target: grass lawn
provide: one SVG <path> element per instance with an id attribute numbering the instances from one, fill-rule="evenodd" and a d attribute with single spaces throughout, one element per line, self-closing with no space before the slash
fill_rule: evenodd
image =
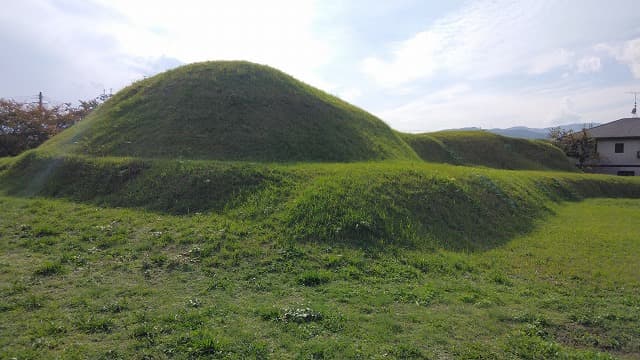
<path id="1" fill-rule="evenodd" d="M 640 224 L 640 200 L 616 199 L 595 199 L 551 205 L 554 213 L 537 222 L 532 231 L 485 251 L 419 250 L 395 246 L 371 248 L 309 241 L 295 241 L 279 236 L 268 224 L 213 214 L 167 215 L 140 210 L 105 208 L 65 201 L 0 197 L 0 353 L 2 358 L 315 358 L 457 358 L 480 359 L 505 358 L 575 358 L 579 359 L 634 358 L 640 357 Z"/>

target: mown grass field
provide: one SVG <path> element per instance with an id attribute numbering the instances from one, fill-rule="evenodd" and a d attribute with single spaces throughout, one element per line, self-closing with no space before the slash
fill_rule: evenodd
<path id="1" fill-rule="evenodd" d="M 532 230 L 485 251 L 420 250 L 395 246 L 365 248 L 336 243 L 299 242 L 280 237 L 266 225 L 218 214 L 166 215 L 142 210 L 107 208 L 58 200 L 0 197 L 0 256 L 0 347 L 4 358 L 461 358 L 473 359 L 510 358 L 575 358 L 579 359 L 636 358 L 640 355 L 640 242 L 640 200 L 618 199 L 595 199 L 550 205 L 550 215 L 536 222 Z"/>

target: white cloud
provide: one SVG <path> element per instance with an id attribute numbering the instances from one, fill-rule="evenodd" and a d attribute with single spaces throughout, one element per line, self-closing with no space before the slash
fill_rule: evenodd
<path id="1" fill-rule="evenodd" d="M 17 94 L 43 92 L 54 101 L 71 101 L 90 98 L 102 93 L 103 89 L 118 89 L 143 76 L 157 73 L 180 64 L 177 59 L 161 54 L 133 54 L 124 52 L 117 40 L 103 29 L 107 26 L 123 26 L 127 20 L 121 13 L 93 3 L 61 1 L 28 0 L 6 4 L 0 14 L 0 47 L 14 49 L 0 57 L 0 75 L 5 81 L 0 82 L 0 96 L 12 97 Z"/>
<path id="2" fill-rule="evenodd" d="M 364 72 L 379 83 L 389 86 L 394 86 L 429 77 L 440 72 L 450 75 L 468 78 L 485 78 L 514 71 L 525 66 L 522 61 L 533 53 L 541 52 L 545 47 L 540 46 L 540 41 L 529 41 L 536 38 L 531 25 L 540 10 L 540 1 L 531 1 L 515 2 L 499 0 L 497 1 L 481 1 L 469 3 L 460 10 L 439 20 L 425 30 L 414 35 L 403 41 L 393 44 L 387 60 L 376 57 L 366 58 L 362 64 Z"/>
<path id="3" fill-rule="evenodd" d="M 622 43 L 603 43 L 596 46 L 596 50 L 604 51 L 621 63 L 628 66 L 635 78 L 640 79 L 640 38 L 636 38 Z"/>
<path id="4" fill-rule="evenodd" d="M 372 103 L 375 112 L 394 127 L 406 131 L 427 131 L 450 128 L 481 126 L 486 128 L 519 125 L 542 127 L 570 122 L 610 121 L 627 115 L 627 106 L 623 95 L 629 85 L 621 87 L 615 73 L 604 73 L 603 57 L 594 50 L 593 43 L 611 44 L 611 39 L 629 39 L 637 36 L 637 17 L 629 13 L 628 7 L 633 2 L 622 0 L 608 3 L 606 12 L 602 11 L 602 3 L 596 0 L 584 0 L 578 9 L 569 1 L 541 0 L 478 0 L 464 3 L 461 8 L 420 29 L 421 31 L 389 46 L 387 51 L 366 58 L 360 65 L 365 74 L 383 87 L 377 90 L 391 99 L 382 104 Z M 631 68 L 636 77 L 640 78 L 640 38 L 605 50 Z M 575 75 L 603 72 L 598 78 L 598 87 L 594 86 L 592 77 Z M 400 94 L 399 89 L 408 89 L 412 91 Z M 424 33 L 436 41 L 426 41 Z M 447 92 L 456 95 L 447 97 Z"/>
<path id="5" fill-rule="evenodd" d="M 486 79 L 517 74 L 537 75 L 564 68 L 585 71 L 598 71 L 597 59 L 589 58 L 577 65 L 575 56 L 585 56 L 584 51 L 596 43 L 633 34 L 637 20 L 628 11 L 629 1 L 620 0 L 607 4 L 607 12 L 603 13 L 602 2 L 595 0 L 582 0 L 578 10 L 571 1 L 539 0 L 479 0 L 465 3 L 459 10 L 441 18 L 418 33 L 388 47 L 388 52 L 368 57 L 360 64 L 364 72 L 379 83 L 388 86 L 396 86 L 439 75 L 443 77 L 470 80 Z M 640 64 L 640 44 L 629 44 L 620 55 L 630 64 Z M 635 73 L 640 74 L 640 66 L 632 65 Z"/>
<path id="6" fill-rule="evenodd" d="M 472 90 L 471 84 L 463 83 L 458 83 L 460 84 L 455 84 L 443 89 L 430 94 L 429 99 L 434 103 L 443 103 L 450 102 L 468 95 Z"/>
<path id="7" fill-rule="evenodd" d="M 626 42 L 620 60 L 626 63 L 630 68 L 632 72 L 636 78 L 640 78 L 640 38 Z"/>
<path id="8" fill-rule="evenodd" d="M 267 2 L 244 0 L 224 1 L 187 0 L 179 2 L 158 2 L 154 0 L 131 1 L 127 0 L 102 0 L 103 4 L 129 16 L 127 23 L 112 24 L 108 30 L 117 40 L 127 53 L 142 55 L 157 55 L 168 54 L 188 63 L 209 60 L 247 60 L 265 64 L 278 68 L 316 86 L 321 86 L 323 82 L 318 75 L 317 69 L 331 61 L 333 54 L 331 44 L 312 31 L 317 9 L 316 1 L 277 0 Z"/>
<path id="9" fill-rule="evenodd" d="M 432 75 L 437 66 L 437 55 L 442 49 L 442 42 L 437 33 L 431 32 L 422 32 L 405 41 L 397 44 L 396 43 L 392 52 L 392 59 L 388 61 L 383 60 L 373 57 L 366 58 L 363 62 L 363 69 L 366 74 L 374 79 L 379 83 L 386 86 L 394 86 L 420 78 Z"/>
<path id="10" fill-rule="evenodd" d="M 527 71 L 530 74 L 534 75 L 538 75 L 543 74 L 561 67 L 566 67 L 571 63 L 574 53 L 565 49 L 558 49 L 553 51 L 545 53 L 534 58 L 531 62 Z"/>
<path id="11" fill-rule="evenodd" d="M 581 58 L 576 65 L 578 73 L 590 73 L 599 72 L 602 66 L 601 61 L 599 57 L 591 56 Z"/>
<path id="12" fill-rule="evenodd" d="M 266 2 L 239 0 L 234 2 L 193 0 L 174 2 L 111 0 L 97 0 L 92 2 L 55 0 L 25 0 L 6 4 L 0 14 L 0 47 L 5 48 L 19 48 L 11 54 L 0 57 L 0 78 L 13 80 L 0 82 L 0 96 L 12 96 L 17 91 L 31 93 L 44 90 L 62 100 L 85 98 L 101 91 L 103 87 L 117 89 L 145 75 L 151 75 L 181 62 L 186 63 L 209 60 L 248 60 L 276 67 L 306 82 L 329 91 L 336 86 L 326 82 L 318 69 L 332 60 L 332 45 L 313 31 L 313 23 L 317 8 L 315 1 L 277 0 Z M 44 74 L 39 76 L 32 72 L 19 79 L 10 74 L 23 72 L 25 66 L 40 68 Z"/>

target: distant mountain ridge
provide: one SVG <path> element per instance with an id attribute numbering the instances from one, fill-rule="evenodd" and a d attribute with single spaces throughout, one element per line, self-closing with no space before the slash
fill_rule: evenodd
<path id="1" fill-rule="evenodd" d="M 567 130 L 579 131 L 586 127 L 588 128 L 600 125 L 600 123 L 574 123 L 572 124 L 559 125 L 554 127 L 540 128 L 531 128 L 523 126 L 519 126 L 502 129 L 502 128 L 483 129 L 476 127 L 470 127 L 458 129 L 451 129 L 454 130 L 484 130 L 492 133 L 509 137 L 531 139 L 547 139 L 550 129 L 558 127 Z"/>

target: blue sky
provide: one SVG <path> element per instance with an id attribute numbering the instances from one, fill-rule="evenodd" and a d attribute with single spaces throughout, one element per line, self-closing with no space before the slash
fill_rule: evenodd
<path id="1" fill-rule="evenodd" d="M 26 0 L 4 4 L 0 19 L 0 48 L 6 49 L 0 59 L 0 96 L 24 100 L 41 91 L 53 102 L 91 98 L 109 88 L 117 90 L 138 79 L 189 62 L 224 59 L 243 59 L 276 67 L 308 83 L 349 101 L 382 118 L 395 129 L 414 132 L 474 126 L 483 128 L 517 126 L 543 127 L 569 123 L 605 122 L 628 116 L 633 104 L 633 96 L 625 92 L 640 91 L 640 26 L 636 0 L 426 1 L 307 1 L 301 0 L 237 1 Z"/>

